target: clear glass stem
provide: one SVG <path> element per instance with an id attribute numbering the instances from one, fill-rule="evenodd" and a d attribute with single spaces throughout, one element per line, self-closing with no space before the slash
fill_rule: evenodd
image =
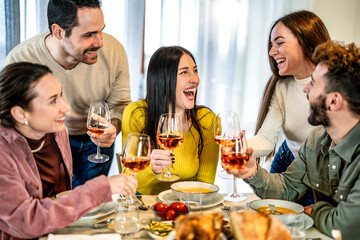
<path id="1" fill-rule="evenodd" d="M 171 174 L 170 169 L 171 165 L 170 165 L 166 168 L 166 172 L 164 174 L 165 177 L 171 177 L 172 176 L 172 172 Z"/>
<path id="2" fill-rule="evenodd" d="M 237 183 L 236 178 L 237 177 L 233 176 L 233 194 L 232 192 L 231 197 L 238 197 L 239 195 L 237 191 Z"/>
<path id="3" fill-rule="evenodd" d="M 95 157 L 97 159 L 102 159 L 103 158 L 101 154 L 100 153 L 100 148 L 101 147 L 97 146 L 97 153 Z"/>

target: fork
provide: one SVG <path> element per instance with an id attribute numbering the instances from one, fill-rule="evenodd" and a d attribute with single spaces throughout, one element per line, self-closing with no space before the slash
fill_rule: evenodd
<path id="1" fill-rule="evenodd" d="M 229 211 L 231 208 L 231 206 L 228 206 L 224 204 L 226 203 L 222 202 L 222 206 L 223 205 L 221 209 L 227 211 Z"/>

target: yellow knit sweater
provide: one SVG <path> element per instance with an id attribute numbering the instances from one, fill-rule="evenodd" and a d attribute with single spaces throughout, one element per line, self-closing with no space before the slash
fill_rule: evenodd
<path id="1" fill-rule="evenodd" d="M 215 114 L 206 108 L 201 108 L 197 114 L 203 136 L 203 149 L 201 155 L 199 156 L 198 151 L 200 139 L 200 135 L 193 126 L 189 131 L 183 133 L 184 137 L 184 141 L 181 146 L 180 146 L 174 150 L 175 158 L 175 163 L 171 166 L 171 171 L 179 175 L 181 181 L 187 180 L 208 182 L 214 184 L 219 154 L 219 148 L 214 139 Z M 145 125 L 145 120 L 147 104 L 144 100 L 142 100 L 129 104 L 124 110 L 122 122 L 122 146 L 124 147 L 128 134 L 132 132 L 141 132 Z M 163 191 L 169 189 L 172 183 L 160 181 L 156 179 L 156 174 L 153 173 L 151 165 L 136 175 L 138 182 L 138 187 L 137 191 L 143 194 L 158 194 Z M 125 168 L 124 173 L 130 173 Z"/>

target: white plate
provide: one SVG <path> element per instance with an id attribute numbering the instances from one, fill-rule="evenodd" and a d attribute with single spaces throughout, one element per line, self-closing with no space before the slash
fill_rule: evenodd
<path id="1" fill-rule="evenodd" d="M 308 229 L 313 226 L 314 222 L 312 218 L 304 213 L 301 214 L 304 219 L 305 217 L 305 229 Z"/>
<path id="2" fill-rule="evenodd" d="M 95 223 L 106 217 L 114 212 L 118 204 L 112 201 L 110 202 L 104 203 L 98 206 L 96 210 L 97 211 L 91 211 L 87 214 L 82 217 L 77 221 L 70 225 L 71 226 L 73 227 L 78 226 L 87 226 Z"/>
<path id="3" fill-rule="evenodd" d="M 158 196 L 158 198 L 163 202 L 167 204 L 171 204 L 170 203 L 179 201 L 179 199 L 173 194 L 172 190 L 168 190 L 161 192 Z M 203 202 L 201 208 L 208 208 L 216 206 L 220 204 L 223 200 L 223 195 L 218 193 L 215 196 L 211 201 L 207 202 Z M 193 206 L 190 207 L 194 210 L 199 210 L 199 207 Z"/>

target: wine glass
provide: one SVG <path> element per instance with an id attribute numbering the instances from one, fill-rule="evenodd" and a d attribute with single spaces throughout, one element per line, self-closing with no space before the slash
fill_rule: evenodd
<path id="1" fill-rule="evenodd" d="M 110 117 L 109 109 L 107 104 L 102 102 L 98 102 L 91 104 L 91 105 L 89 109 L 87 121 L 87 127 L 90 132 L 98 135 L 102 135 L 107 128 L 109 127 Z M 97 153 L 92 155 L 88 156 L 88 160 L 91 162 L 98 163 L 102 163 L 106 162 L 110 159 L 109 156 L 108 156 L 104 154 L 100 154 L 100 147 L 101 146 L 97 145 Z"/>
<path id="2" fill-rule="evenodd" d="M 239 147 L 235 147 L 239 144 L 240 138 L 240 127 L 238 119 L 236 113 L 229 111 L 225 112 L 218 113 L 216 117 L 214 136 L 216 143 L 220 144 L 221 154 L 221 158 L 222 162 L 227 162 L 229 159 L 225 151 L 230 150 L 234 148 L 239 150 Z M 225 197 L 224 200 L 228 201 L 235 202 L 243 201 L 247 199 L 246 195 L 237 192 L 237 187 L 236 178 L 237 177 L 233 176 L 233 193 Z M 219 173 L 221 177 L 227 179 L 223 176 L 228 176 L 225 170 L 223 170 Z M 228 151 L 232 157 L 234 154 Z M 248 145 L 245 138 L 246 146 Z M 222 159 L 224 154 L 224 160 Z M 247 146 L 246 149 L 247 152 Z"/>
<path id="3" fill-rule="evenodd" d="M 238 138 L 236 138 L 233 145 L 221 145 L 221 159 L 224 170 L 232 170 L 236 169 L 239 170 L 244 167 L 244 165 L 249 161 L 248 148 L 247 141 L 245 135 L 245 131 L 243 131 Z M 233 202 L 237 202 L 246 200 L 247 196 L 243 194 L 237 192 L 236 178 L 234 175 L 233 180 L 233 193 L 229 195 L 224 197 L 224 200 Z"/>
<path id="4" fill-rule="evenodd" d="M 140 133 L 129 133 L 123 150 L 121 161 L 124 167 L 128 169 L 132 174 L 132 176 L 136 177 L 136 174 L 146 168 L 150 165 L 151 143 L 150 136 Z M 131 195 L 129 198 L 125 198 L 124 200 L 133 204 L 142 205 L 139 201 L 137 203 Z"/>
<path id="5" fill-rule="evenodd" d="M 238 137 L 240 130 L 238 119 L 236 113 L 235 113 L 231 111 L 225 111 L 227 112 L 222 112 L 218 114 L 217 114 L 216 118 L 214 135 L 215 137 L 215 142 L 221 146 L 221 145 L 226 144 L 231 144 L 231 142 L 235 140 L 234 139 Z M 232 179 L 231 175 L 227 174 L 227 172 L 223 169 L 218 174 L 221 178 L 226 179 Z"/>
<path id="6" fill-rule="evenodd" d="M 140 133 L 129 133 L 124 147 L 121 161 L 124 167 L 128 169 L 132 174 L 135 177 L 137 173 L 143 170 L 150 165 L 151 143 L 150 138 L 148 135 Z"/>
<path id="7" fill-rule="evenodd" d="M 173 150 L 182 144 L 183 140 L 182 125 L 182 118 L 180 115 L 171 113 L 161 114 L 159 121 L 157 131 L 157 142 L 160 147 L 165 150 L 169 151 Z M 171 165 L 166 168 L 166 172 L 157 175 L 157 179 L 162 181 L 171 182 L 181 179 L 177 174 L 171 173 L 170 168 Z"/>

